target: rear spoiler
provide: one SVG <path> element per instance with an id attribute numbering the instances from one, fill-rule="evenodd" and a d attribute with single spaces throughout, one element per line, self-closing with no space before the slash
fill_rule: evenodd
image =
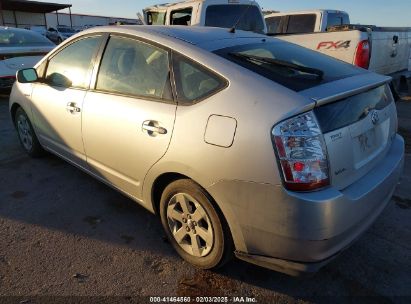
<path id="1" fill-rule="evenodd" d="M 307 97 L 316 102 L 316 106 L 319 106 L 365 92 L 385 84 L 389 84 L 393 79 L 390 77 L 368 72 L 353 76 L 327 83 L 299 92 L 303 96 Z"/>

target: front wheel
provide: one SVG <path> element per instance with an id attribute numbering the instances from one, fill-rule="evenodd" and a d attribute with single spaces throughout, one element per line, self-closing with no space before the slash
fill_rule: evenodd
<path id="1" fill-rule="evenodd" d="M 38 157 L 43 155 L 44 151 L 39 142 L 33 128 L 27 115 L 22 108 L 18 108 L 15 114 L 15 123 L 21 145 L 26 152 L 28 154 L 32 157 Z"/>
<path id="2" fill-rule="evenodd" d="M 169 240 L 174 248 L 183 259 L 197 267 L 204 269 L 210 269 L 219 267 L 223 265 L 231 258 L 233 250 L 231 235 L 227 226 L 223 218 L 214 207 L 209 196 L 204 189 L 192 181 L 187 179 L 183 179 L 174 182 L 167 186 L 162 195 L 160 205 L 160 214 L 163 227 Z"/>

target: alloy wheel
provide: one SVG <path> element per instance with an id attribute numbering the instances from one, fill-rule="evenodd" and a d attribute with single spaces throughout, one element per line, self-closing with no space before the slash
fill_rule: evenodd
<path id="1" fill-rule="evenodd" d="M 212 225 L 210 219 L 205 210 L 197 200 L 185 193 L 178 193 L 169 200 L 167 208 L 167 218 L 169 228 L 175 240 L 182 249 L 189 254 L 196 257 L 204 257 L 208 255 L 212 249 L 214 241 L 214 234 Z"/>
<path id="2" fill-rule="evenodd" d="M 24 147 L 27 151 L 31 151 L 33 146 L 33 136 L 29 123 L 27 119 L 24 115 L 19 115 L 17 121 L 17 125 L 19 136 Z"/>

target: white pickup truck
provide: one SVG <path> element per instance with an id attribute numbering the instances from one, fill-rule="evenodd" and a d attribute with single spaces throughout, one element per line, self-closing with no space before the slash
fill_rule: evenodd
<path id="1" fill-rule="evenodd" d="M 349 16 L 346 12 L 333 10 L 314 10 L 285 13 L 275 13 L 265 16 L 268 34 L 276 37 L 320 52 L 347 62 L 373 71 L 382 74 L 407 77 L 411 66 L 411 28 L 380 27 L 365 25 L 351 25 Z"/>
<path id="2" fill-rule="evenodd" d="M 176 25 L 207 26 L 229 28 L 235 27 L 236 29 L 263 33 L 267 31 L 262 12 L 260 7 L 256 1 L 244 0 L 187 0 L 176 3 L 169 3 L 156 5 L 148 7 L 143 10 L 144 18 L 144 23 L 148 25 Z"/>
<path id="3" fill-rule="evenodd" d="M 333 10 L 319 10 L 285 13 L 275 13 L 265 16 L 265 21 L 260 7 L 256 1 L 244 0 L 187 0 L 181 2 L 156 5 L 148 7 L 143 10 L 145 24 L 152 25 L 166 25 L 211 26 L 237 29 L 265 33 L 276 37 L 320 52 L 344 61 L 379 73 L 393 76 L 395 80 L 395 86 L 398 90 L 400 84 L 410 76 L 411 62 L 411 28 L 386 28 L 362 25 L 350 25 L 349 15 L 345 12 Z"/>

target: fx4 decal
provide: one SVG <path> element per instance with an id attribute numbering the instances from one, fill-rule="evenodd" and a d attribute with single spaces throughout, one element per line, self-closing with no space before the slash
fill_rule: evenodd
<path id="1" fill-rule="evenodd" d="M 347 49 L 349 48 L 351 44 L 351 40 L 346 40 L 348 41 L 336 41 L 338 42 L 328 41 L 320 42 L 317 47 L 317 50 L 326 49 L 326 50 L 335 49 L 343 49 L 341 48 Z"/>

